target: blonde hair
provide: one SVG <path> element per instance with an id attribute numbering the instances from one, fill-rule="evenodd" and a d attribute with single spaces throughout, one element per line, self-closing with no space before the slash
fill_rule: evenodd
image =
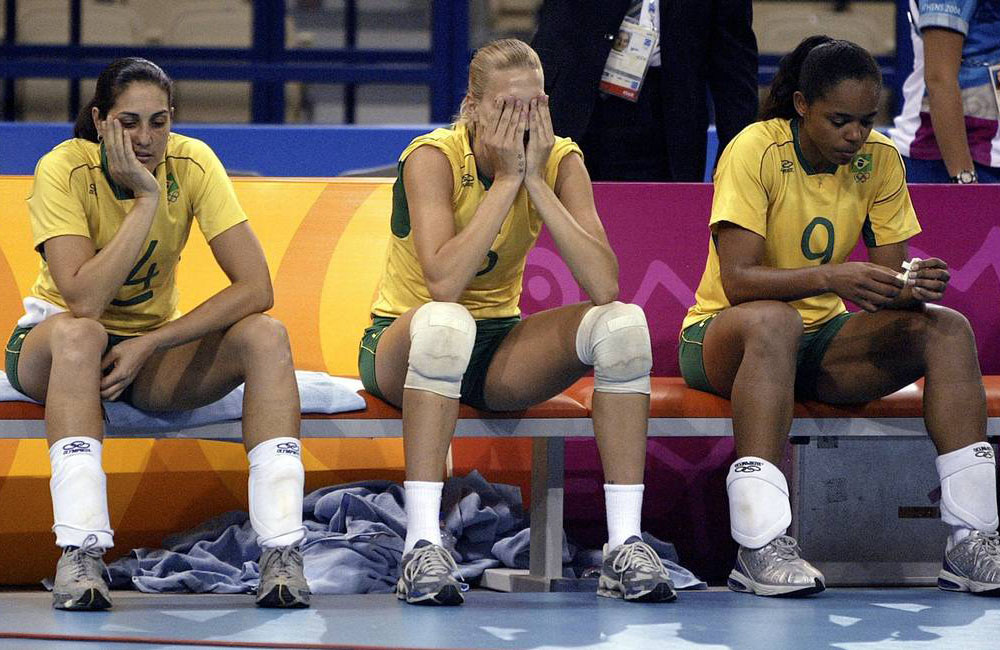
<path id="1" fill-rule="evenodd" d="M 477 102 L 482 100 L 490 74 L 497 71 L 519 68 L 525 68 L 542 70 L 541 62 L 536 52 L 526 43 L 520 40 L 507 38 L 491 41 L 476 51 L 469 65 L 469 79 L 467 92 L 461 103 L 458 114 L 454 120 L 455 124 L 470 124 L 472 108 L 468 105 L 470 97 Z"/>

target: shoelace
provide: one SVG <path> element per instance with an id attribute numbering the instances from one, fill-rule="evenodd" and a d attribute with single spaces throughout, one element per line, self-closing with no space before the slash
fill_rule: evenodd
<path id="1" fill-rule="evenodd" d="M 458 568 L 452 556 L 443 547 L 431 544 L 416 550 L 413 557 L 404 568 L 404 578 L 411 582 L 416 574 L 425 573 L 432 576 L 447 575 L 458 576 Z"/>
<path id="2" fill-rule="evenodd" d="M 978 531 L 978 536 L 983 542 L 982 548 L 988 556 L 996 562 L 1000 562 L 1000 535 L 997 531 L 987 532 Z"/>
<path id="3" fill-rule="evenodd" d="M 795 560 L 799 559 L 799 551 L 797 541 L 793 538 L 783 534 L 771 542 L 773 552 L 780 558 L 786 560 Z"/>
<path id="4" fill-rule="evenodd" d="M 616 573 L 621 574 L 631 568 L 648 570 L 654 572 L 662 572 L 663 566 L 659 557 L 649 545 L 643 542 L 636 542 L 626 545 L 618 554 L 613 561 L 612 568 Z"/>
<path id="5" fill-rule="evenodd" d="M 276 553 L 272 555 L 268 564 L 271 565 L 277 564 L 275 572 L 279 578 L 288 579 L 293 576 L 292 566 L 294 561 L 293 554 L 297 552 L 294 546 L 286 546 Z M 263 573 L 263 566 L 260 572 Z"/>
<path id="6" fill-rule="evenodd" d="M 83 544 L 74 551 L 71 551 L 72 567 L 75 579 L 80 579 L 86 576 L 88 567 L 85 558 L 88 557 L 99 560 L 104 555 L 104 549 L 97 546 L 98 537 L 93 534 L 89 534 L 84 540 Z"/>

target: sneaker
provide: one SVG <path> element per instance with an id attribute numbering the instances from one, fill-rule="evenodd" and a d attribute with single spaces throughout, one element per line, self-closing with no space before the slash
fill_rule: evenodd
<path id="1" fill-rule="evenodd" d="M 938 578 L 938 587 L 943 590 L 979 593 L 1000 593 L 1000 535 L 996 532 L 973 531 L 944 555 L 943 567 Z"/>
<path id="2" fill-rule="evenodd" d="M 302 554 L 297 547 L 290 546 L 267 548 L 262 553 L 260 560 L 260 579 L 257 591 L 256 604 L 261 607 L 274 608 L 304 608 L 309 606 L 311 593 L 304 575 Z"/>
<path id="3" fill-rule="evenodd" d="M 783 534 L 760 549 L 750 549 L 740 546 L 737 553 L 736 565 L 730 574 L 728 581 L 729 588 L 734 591 L 766 596 L 804 596 L 820 592 L 825 589 L 825 579 L 817 569 L 799 556 L 800 550 L 795 539 Z"/>
<path id="4" fill-rule="evenodd" d="M 462 592 L 468 590 L 468 585 L 454 577 L 459 575 L 457 566 L 451 554 L 445 548 L 421 539 L 411 551 L 402 558 L 402 571 L 396 589 L 397 597 L 411 604 L 440 605 L 460 605 L 465 601 Z"/>
<path id="5" fill-rule="evenodd" d="M 105 549 L 96 546 L 98 536 L 91 534 L 86 537 L 81 547 L 68 546 L 64 548 L 63 553 L 58 562 L 53 589 L 53 607 L 57 609 L 70 610 L 103 610 L 111 607 L 109 587 L 103 576 L 106 570 L 102 557 Z"/>
<path id="6" fill-rule="evenodd" d="M 627 601 L 642 602 L 668 602 L 676 599 L 676 593 L 660 558 L 655 550 L 635 535 L 613 550 L 609 551 L 608 546 L 604 546 L 603 559 L 597 592 L 598 596 L 613 598 L 621 598 Z"/>

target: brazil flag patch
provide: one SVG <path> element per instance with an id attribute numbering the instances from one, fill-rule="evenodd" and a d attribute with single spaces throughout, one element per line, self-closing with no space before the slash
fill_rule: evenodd
<path id="1" fill-rule="evenodd" d="M 851 170 L 854 174 L 856 182 L 863 183 L 869 179 L 873 169 L 872 153 L 855 154 L 850 163 Z"/>

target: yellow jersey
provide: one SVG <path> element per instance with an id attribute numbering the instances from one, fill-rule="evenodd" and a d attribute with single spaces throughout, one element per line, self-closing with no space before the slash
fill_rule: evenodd
<path id="1" fill-rule="evenodd" d="M 455 231 L 459 232 L 470 223 L 490 186 L 490 181 L 479 176 L 466 128 L 462 123 L 448 128 L 440 128 L 414 139 L 399 157 L 399 174 L 393 189 L 393 205 L 390 225 L 392 234 L 386 253 L 380 286 L 371 310 L 374 315 L 395 317 L 432 300 L 426 285 L 413 240 L 403 177 L 403 166 L 408 156 L 420 146 L 431 146 L 443 152 L 450 164 L 453 180 L 452 202 Z M 480 269 L 457 300 L 477 319 L 519 316 L 519 300 L 522 289 L 522 278 L 527 254 L 535 244 L 543 222 L 522 185 Z M 545 168 L 545 181 L 554 188 L 560 162 L 569 153 L 582 154 L 578 146 L 569 139 L 557 136 Z"/>
<path id="2" fill-rule="evenodd" d="M 718 255 L 714 239 L 716 223 L 729 222 L 758 234 L 765 239 L 764 265 L 782 270 L 845 262 L 861 236 L 869 248 L 905 241 L 921 231 L 907 189 L 903 162 L 891 140 L 874 130 L 849 164 L 815 170 L 804 160 L 799 145 L 797 121 L 777 118 L 748 125 L 725 149 L 714 176 L 714 194 L 710 223 L 711 231 L 707 263 L 696 294 L 696 304 L 688 310 L 682 330 L 731 306 L 722 288 Z M 846 310 L 842 299 L 832 292 L 788 302 L 801 314 L 806 331 L 811 331 Z"/>
<path id="3" fill-rule="evenodd" d="M 160 200 L 149 233 L 131 272 L 99 320 L 111 334 L 134 335 L 150 331 L 179 316 L 175 270 L 194 218 L 208 241 L 229 228 L 247 219 L 223 166 L 210 148 L 199 140 L 172 133 L 168 137 L 165 158 L 157 167 L 154 174 L 161 188 Z M 108 173 L 102 145 L 82 139 L 71 139 L 60 144 L 40 159 L 35 171 L 33 187 L 27 200 L 34 245 L 42 256 L 39 274 L 29 294 L 63 308 L 67 305 L 53 279 L 44 256 L 43 242 L 54 237 L 68 235 L 89 236 L 98 252 L 112 240 L 134 203 L 128 191 L 114 185 Z"/>

